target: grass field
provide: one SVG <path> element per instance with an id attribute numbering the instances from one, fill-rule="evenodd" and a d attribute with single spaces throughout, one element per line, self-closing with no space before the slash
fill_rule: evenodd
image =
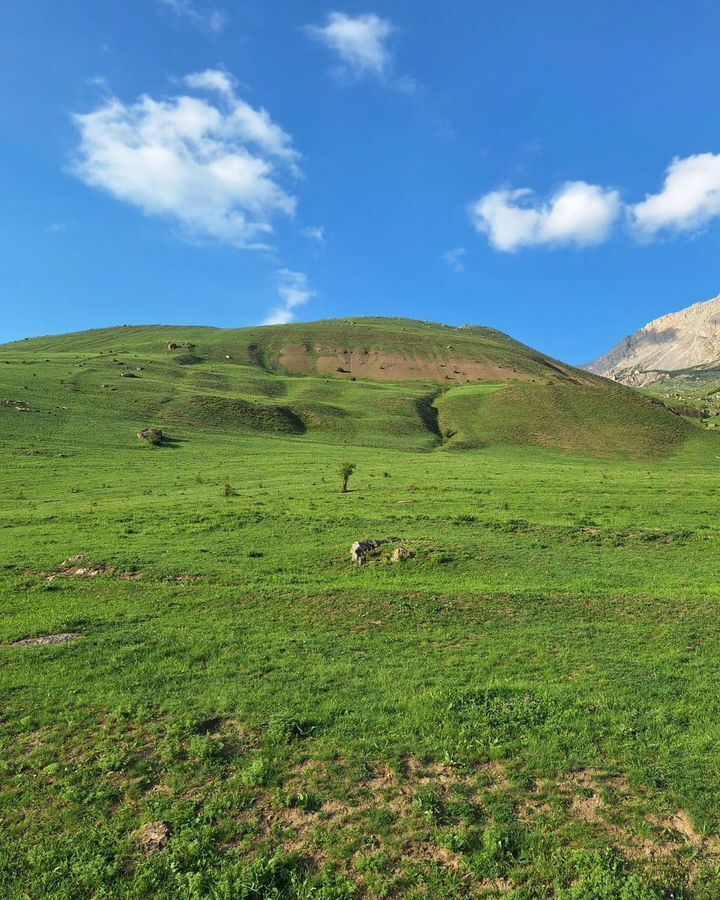
<path id="1" fill-rule="evenodd" d="M 720 554 L 720 447 L 714 435 L 629 391 L 576 375 L 492 332 L 453 330 L 453 338 L 412 323 L 389 328 L 372 346 L 438 358 L 463 340 L 462 353 L 537 378 L 532 381 L 450 385 L 288 376 L 280 360 L 287 342 L 307 341 L 317 356 L 318 333 L 224 333 L 132 328 L 0 347 L 0 407 L 0 593 L 4 613 L 0 622 L 0 896 L 11 898 L 194 898 L 498 897 L 582 900 L 720 897 L 720 651 L 718 558 Z M 350 563 L 350 543 L 365 538 L 397 538 L 361 568 Z M 137 429 L 162 426 L 169 440 L 155 450 L 135 438 Z M 19 640 L 55 634 L 78 635 L 66 644 L 14 646 Z M 347 460 L 357 465 L 347 494 L 340 493 L 339 467 Z M 328 346 L 344 347 L 347 326 L 324 332 Z M 398 541 L 414 554 L 403 564 L 388 561 Z M 196 346 L 166 351 L 168 339 Z M 353 347 L 371 349 L 370 338 L 353 338 Z"/>

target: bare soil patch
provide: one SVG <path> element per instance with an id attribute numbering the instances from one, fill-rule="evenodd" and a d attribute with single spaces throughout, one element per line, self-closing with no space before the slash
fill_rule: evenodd
<path id="1" fill-rule="evenodd" d="M 151 822 L 143 826 L 136 834 L 137 839 L 143 851 L 148 855 L 160 852 L 165 846 L 170 836 L 170 829 L 168 825 L 162 822 Z"/>
<path id="2" fill-rule="evenodd" d="M 281 350 L 279 361 L 281 365 L 289 374 L 298 375 L 306 375 L 311 373 L 313 369 L 313 356 L 310 350 L 304 345 L 289 345 Z"/>
<path id="3" fill-rule="evenodd" d="M 318 352 L 316 367 L 318 374 L 342 377 L 359 377 L 380 381 L 432 381 L 444 383 L 464 383 L 482 381 L 534 381 L 533 375 L 466 358 L 444 361 L 385 351 L 337 350 L 330 351 L 317 348 Z"/>
<path id="4" fill-rule="evenodd" d="M 101 576 L 112 576 L 125 581 L 143 579 L 143 573 L 138 571 L 126 571 L 118 572 L 116 566 L 94 564 L 89 562 L 85 555 L 77 555 L 64 560 L 53 572 L 27 572 L 26 574 L 44 578 L 50 582 L 59 577 L 72 577 L 89 578 Z"/>
<path id="5" fill-rule="evenodd" d="M 48 635 L 22 639 L 13 643 L 12 646 L 19 647 L 41 646 L 63 644 L 69 643 L 82 637 L 81 633 L 61 633 L 52 635 Z"/>

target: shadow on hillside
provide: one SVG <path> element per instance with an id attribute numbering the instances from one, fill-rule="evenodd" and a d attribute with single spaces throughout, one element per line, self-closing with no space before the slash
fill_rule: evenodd
<path id="1" fill-rule="evenodd" d="M 179 445 L 190 442 L 188 438 L 179 438 L 167 436 L 163 436 L 163 437 L 158 446 L 162 448 L 173 449 L 178 449 Z"/>

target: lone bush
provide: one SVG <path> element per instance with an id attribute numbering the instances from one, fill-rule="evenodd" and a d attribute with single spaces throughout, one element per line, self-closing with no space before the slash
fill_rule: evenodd
<path id="1" fill-rule="evenodd" d="M 355 470 L 356 468 L 356 464 L 351 462 L 346 462 L 341 465 L 340 470 L 342 481 L 342 491 L 343 493 L 347 492 L 349 479 Z"/>

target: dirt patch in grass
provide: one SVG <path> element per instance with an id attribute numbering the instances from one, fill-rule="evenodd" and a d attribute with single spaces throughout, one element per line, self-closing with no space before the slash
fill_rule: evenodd
<path id="1" fill-rule="evenodd" d="M 691 879 L 698 873 L 703 864 L 720 860 L 720 838 L 703 836 L 685 810 L 679 810 L 671 816 L 664 818 L 648 812 L 649 795 L 641 790 L 633 789 L 623 774 L 605 772 L 589 768 L 568 774 L 556 782 L 542 781 L 517 804 L 521 820 L 529 822 L 539 814 L 552 814 L 553 808 L 548 798 L 557 790 L 565 802 L 567 816 L 570 821 L 581 822 L 592 830 L 601 834 L 627 858 L 643 865 L 656 866 L 660 860 L 670 861 L 689 846 L 694 852 L 692 863 L 687 867 Z"/>
<path id="2" fill-rule="evenodd" d="M 290 345 L 283 348 L 280 353 L 279 360 L 280 364 L 289 374 L 296 375 L 307 375 L 311 373 L 313 368 L 313 358 L 312 353 L 305 345 Z"/>
<path id="3" fill-rule="evenodd" d="M 532 375 L 511 369 L 466 358 L 458 358 L 451 360 L 431 359 L 406 354 L 375 350 L 371 351 L 316 348 L 318 354 L 316 368 L 318 374 L 345 377 L 357 377 L 379 381 L 425 381 L 461 384 L 480 381 L 535 381 Z"/>
<path id="4" fill-rule="evenodd" d="M 161 851 L 165 846 L 170 836 L 170 829 L 168 825 L 162 822 L 150 822 L 140 828 L 136 835 L 137 840 L 144 853 L 151 855 Z"/>
<path id="5" fill-rule="evenodd" d="M 23 639 L 13 642 L 12 646 L 21 647 L 42 646 L 64 644 L 72 642 L 82 637 L 81 633 L 69 632 Z"/>
<path id="6" fill-rule="evenodd" d="M 122 581 L 139 580 L 143 578 L 143 573 L 138 571 L 117 571 L 117 567 L 109 565 L 99 565 L 89 562 L 87 556 L 79 555 L 65 559 L 53 572 L 25 572 L 29 576 L 41 577 L 50 583 L 58 577 L 71 578 L 75 577 L 90 578 L 101 576 L 115 577 Z"/>
<path id="7" fill-rule="evenodd" d="M 25 765 L 41 769 L 41 782 L 55 791 L 57 781 L 71 777 L 68 773 L 101 763 L 94 776 L 98 790 L 112 790 L 114 811 L 144 808 L 148 823 L 138 816 L 127 833 L 143 857 L 160 853 L 171 840 L 172 816 L 160 821 L 158 803 L 173 809 L 175 802 L 193 805 L 198 818 L 221 816 L 222 830 L 219 847 L 249 860 L 272 851 L 298 855 L 316 875 L 328 866 L 357 886 L 361 896 L 399 896 L 425 875 L 440 897 L 444 885 L 462 883 L 469 896 L 499 895 L 512 891 L 529 870 L 533 842 L 538 834 L 552 835 L 556 847 L 572 847 L 587 839 L 590 846 L 612 847 L 636 875 L 689 886 L 718 861 L 716 840 L 702 836 L 686 812 L 652 818 L 652 792 L 632 788 L 623 774 L 588 768 L 528 783 L 512 763 L 496 761 L 460 766 L 407 755 L 391 760 L 313 757 L 310 744 L 292 738 L 280 743 L 223 716 L 213 715 L 174 729 L 159 721 L 152 730 L 113 720 L 101 729 L 101 752 L 89 745 L 82 731 L 62 751 L 46 749 L 29 733 L 23 741 Z M 268 762 L 268 778 L 257 783 L 244 777 L 260 753 Z M 230 786 L 231 805 L 219 804 L 223 783 Z M 175 776 L 166 778 L 167 754 L 175 760 Z M 63 757 L 74 764 L 53 768 Z"/>
<path id="8" fill-rule="evenodd" d="M 659 830 L 663 838 L 671 843 L 676 843 L 679 837 L 681 842 L 688 844 L 696 850 L 701 850 L 713 857 L 720 857 L 720 838 L 712 836 L 705 836 L 698 830 L 687 812 L 681 809 L 667 818 L 661 818 L 653 816 L 648 816 L 647 821 Z"/>

